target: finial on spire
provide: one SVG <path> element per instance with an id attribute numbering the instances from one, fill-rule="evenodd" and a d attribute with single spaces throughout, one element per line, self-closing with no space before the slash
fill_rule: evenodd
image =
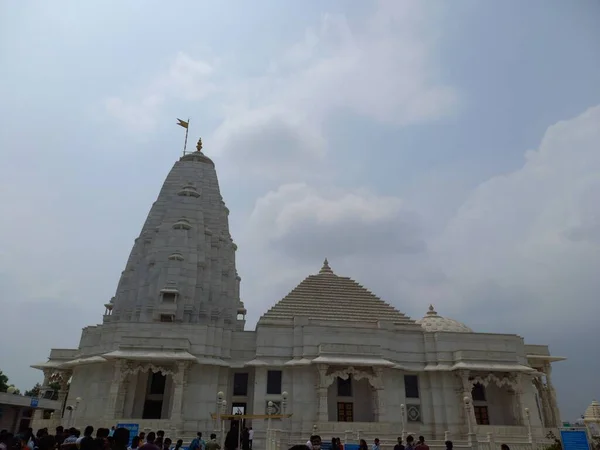
<path id="1" fill-rule="evenodd" d="M 437 316 L 437 312 L 435 310 L 433 305 L 431 303 L 428 309 L 427 315 L 430 316 Z"/>
<path id="2" fill-rule="evenodd" d="M 203 147 L 202 140 L 200 137 L 196 146 L 197 151 L 200 152 L 202 151 L 202 145 Z"/>
<path id="3" fill-rule="evenodd" d="M 327 258 L 325 258 L 323 265 L 320 271 L 319 270 L 319 274 L 333 274 L 333 272 L 329 265 Z"/>

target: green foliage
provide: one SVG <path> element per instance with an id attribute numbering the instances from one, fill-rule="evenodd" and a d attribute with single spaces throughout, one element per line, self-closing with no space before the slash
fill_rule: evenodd
<path id="1" fill-rule="evenodd" d="M 6 392 L 9 386 L 8 382 L 8 378 L 0 369 L 0 392 Z"/>
<path id="2" fill-rule="evenodd" d="M 25 396 L 38 397 L 40 396 L 41 391 L 41 387 L 40 383 L 36 383 L 34 387 L 31 390 L 25 391 Z"/>

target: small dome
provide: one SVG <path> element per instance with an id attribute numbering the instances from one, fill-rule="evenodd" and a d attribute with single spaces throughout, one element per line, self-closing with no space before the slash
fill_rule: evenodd
<path id="1" fill-rule="evenodd" d="M 586 410 L 584 416 L 584 422 L 595 422 L 600 423 L 600 404 L 597 400 L 593 400 Z"/>
<path id="2" fill-rule="evenodd" d="M 425 332 L 455 332 L 470 333 L 474 331 L 464 324 L 453 319 L 443 317 L 438 315 L 433 306 L 434 305 L 430 305 L 429 310 L 425 316 L 421 319 L 416 321 L 416 323 L 420 324 Z"/>

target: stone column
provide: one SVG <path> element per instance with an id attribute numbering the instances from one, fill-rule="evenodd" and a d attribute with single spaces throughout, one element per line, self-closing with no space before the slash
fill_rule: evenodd
<path id="1" fill-rule="evenodd" d="M 476 433 L 477 424 L 475 415 L 474 411 L 472 394 L 473 384 L 469 379 L 470 374 L 469 370 L 459 370 L 459 375 L 461 380 L 463 392 L 459 403 L 463 409 L 464 407 L 464 397 L 468 397 L 470 399 L 470 403 L 471 407 L 468 409 L 470 417 L 471 422 L 473 425 L 473 432 Z M 465 421 L 467 421 L 467 417 L 465 417 Z"/>
<path id="2" fill-rule="evenodd" d="M 117 359 L 114 364 L 113 377 L 108 396 L 107 404 L 105 410 L 105 414 L 104 414 L 106 422 L 111 422 L 115 419 L 117 404 L 118 396 L 122 383 L 123 360 Z"/>
<path id="3" fill-rule="evenodd" d="M 128 374 L 123 372 L 121 374 L 121 388 L 119 392 L 118 392 L 115 412 L 116 418 L 125 418 L 125 405 L 127 397 L 129 380 L 128 379 Z"/>
<path id="4" fill-rule="evenodd" d="M 177 370 L 173 377 L 173 388 L 174 386 L 171 416 L 171 423 L 178 428 L 182 428 L 179 426 L 182 419 L 182 405 L 184 390 L 187 379 L 187 362 L 177 362 Z"/>
<path id="5" fill-rule="evenodd" d="M 71 375 L 71 371 L 61 371 L 59 377 L 60 389 L 58 394 L 57 401 L 60 403 L 61 411 L 59 412 L 59 416 L 62 420 L 65 409 L 65 404 L 68 393 L 69 383 L 68 383 Z"/>
<path id="6" fill-rule="evenodd" d="M 45 393 L 49 388 L 49 380 L 51 376 L 51 371 L 47 369 L 43 370 L 44 378 L 38 396 L 39 399 L 44 399 Z M 43 419 L 43 409 L 37 407 L 34 412 L 33 421 L 34 424 Z"/>
<path id="7" fill-rule="evenodd" d="M 551 426 L 556 427 L 561 426 L 560 415 L 556 397 L 556 393 L 552 383 L 551 374 L 552 370 L 550 362 L 546 362 L 544 366 L 544 370 L 546 377 L 546 384 L 547 388 L 548 400 L 552 421 Z"/>
<path id="8" fill-rule="evenodd" d="M 516 373 L 513 378 L 514 386 L 515 408 L 515 413 L 516 425 L 522 426 L 526 424 L 523 417 L 524 411 L 523 399 L 522 376 L 520 373 Z"/>
<path id="9" fill-rule="evenodd" d="M 384 385 L 383 378 L 383 369 L 379 368 L 374 368 L 375 375 L 376 375 L 374 379 L 370 380 L 372 385 L 374 397 L 374 407 L 375 421 L 380 422 L 384 421 L 386 416 L 385 399 Z"/>
<path id="10" fill-rule="evenodd" d="M 328 365 L 324 364 L 318 364 L 317 366 L 319 378 L 318 390 L 318 403 L 317 422 L 328 422 L 328 388 L 329 384 L 327 379 L 327 375 Z"/>
<path id="11" fill-rule="evenodd" d="M 550 427 L 551 418 L 550 415 L 550 410 L 547 395 L 547 390 L 541 378 L 537 377 L 533 380 L 538 393 L 538 397 L 541 404 L 542 425 L 545 427 Z"/>

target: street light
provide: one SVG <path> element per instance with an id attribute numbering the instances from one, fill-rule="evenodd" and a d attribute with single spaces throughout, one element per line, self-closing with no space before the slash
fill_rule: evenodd
<path id="1" fill-rule="evenodd" d="M 222 416 L 226 413 L 227 402 L 225 399 L 221 400 L 221 410 L 222 408 L 221 415 L 221 448 L 224 448 L 225 432 L 225 422 Z"/>
<path id="2" fill-rule="evenodd" d="M 220 427 L 221 427 L 220 418 L 220 413 L 222 402 L 224 398 L 224 393 L 220 390 L 217 394 L 217 404 L 215 421 L 215 425 L 214 427 L 215 431 L 219 431 Z"/>
<path id="3" fill-rule="evenodd" d="M 267 411 L 268 416 L 267 431 L 267 450 L 270 450 L 272 447 L 271 433 L 272 435 L 271 428 L 271 416 L 273 413 L 273 409 L 274 405 L 273 401 L 268 401 L 267 406 L 268 406 Z"/>

